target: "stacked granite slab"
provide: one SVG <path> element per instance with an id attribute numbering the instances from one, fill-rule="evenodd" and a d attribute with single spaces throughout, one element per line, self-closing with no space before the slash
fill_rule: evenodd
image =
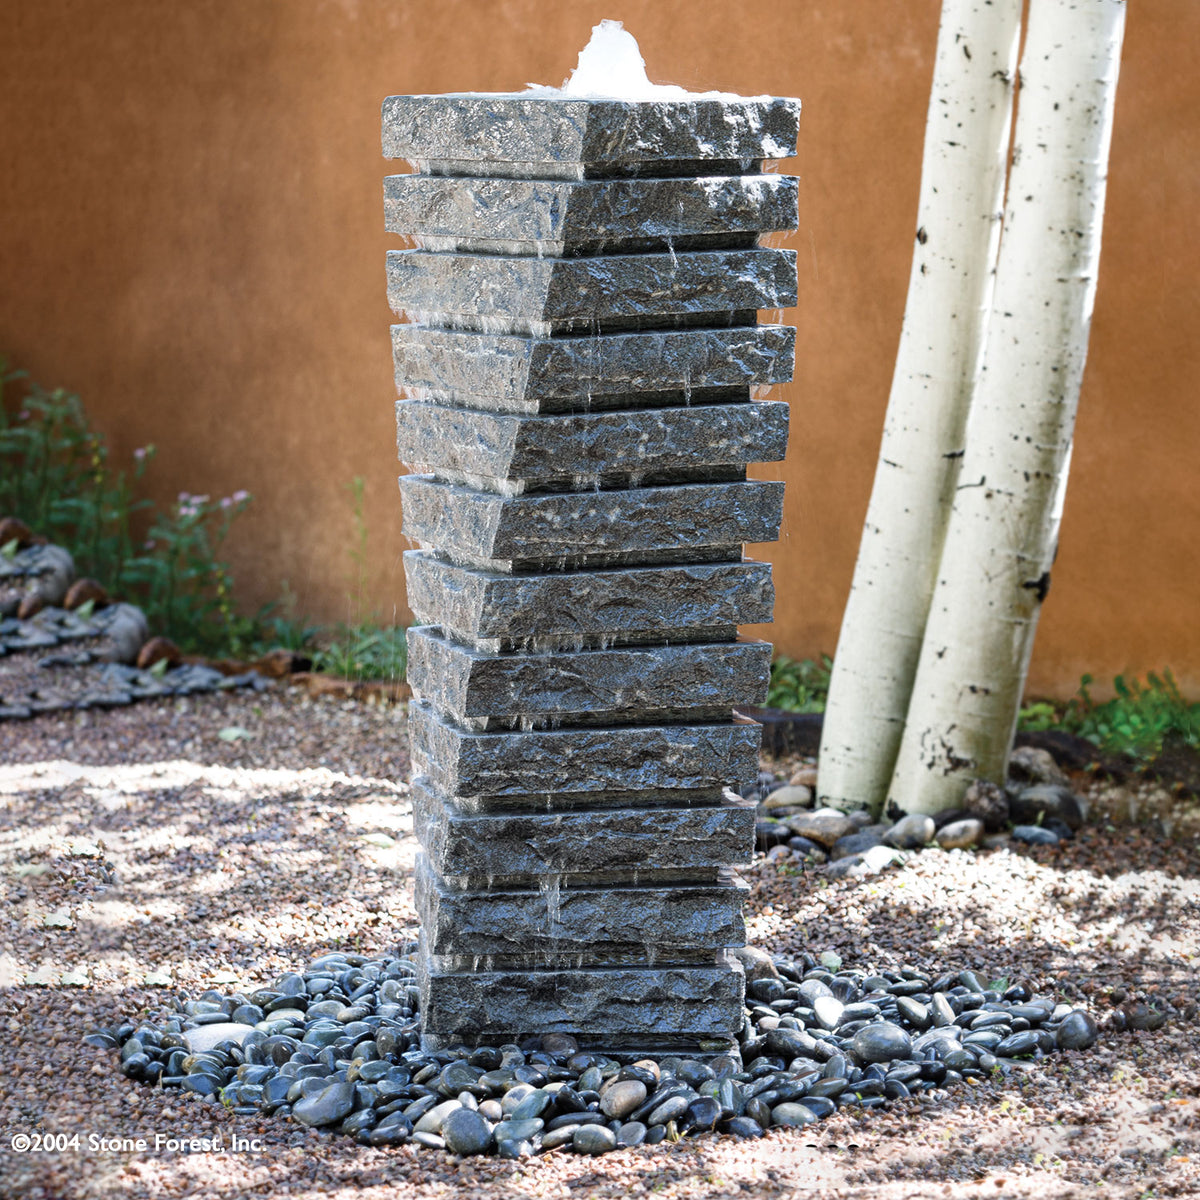
<path id="1" fill-rule="evenodd" d="M 718 1052 L 731 1046 L 743 1020 L 744 975 L 728 949 L 743 944 L 743 884 L 734 871 L 752 857 L 754 813 L 735 793 L 756 775 L 760 729 L 731 710 L 765 698 L 770 645 L 738 638 L 737 624 L 769 621 L 774 600 L 769 566 L 742 558 L 742 545 L 778 538 L 783 485 L 747 479 L 747 464 L 784 458 L 788 409 L 760 393 L 791 377 L 795 331 L 756 318 L 795 303 L 794 253 L 760 246 L 759 234 L 797 226 L 796 179 L 763 172 L 764 161 L 794 154 L 799 102 L 779 99 L 628 102 L 533 95 L 393 96 L 383 104 L 383 152 L 417 167 L 385 181 L 387 229 L 414 237 L 418 248 L 388 254 L 389 302 L 409 320 L 392 328 L 400 459 L 414 471 L 401 479 L 405 533 L 422 547 L 405 555 L 409 604 L 421 625 L 409 634 L 414 817 L 423 852 L 417 870 L 423 1031 L 427 1045 L 497 1044 L 548 1031 L 574 1034 L 583 1045 Z"/>

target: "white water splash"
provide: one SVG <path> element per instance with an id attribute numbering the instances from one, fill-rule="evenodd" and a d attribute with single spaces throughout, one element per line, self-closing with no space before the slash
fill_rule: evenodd
<path id="1" fill-rule="evenodd" d="M 636 40 L 620 21 L 603 20 L 592 29 L 591 39 L 580 53 L 577 66 L 559 89 L 530 83 L 526 95 L 565 99 L 600 98 L 630 101 L 686 99 L 763 99 L 767 97 L 743 97 L 716 91 L 697 93 L 676 85 L 653 84 L 648 78 L 645 63 Z"/>
<path id="2" fill-rule="evenodd" d="M 557 943 L 561 938 L 561 907 L 560 892 L 562 875 L 557 872 L 538 877 L 538 887 L 545 902 L 548 922 L 547 933 L 552 943 Z"/>
<path id="3" fill-rule="evenodd" d="M 592 29 L 591 39 L 580 53 L 577 66 L 561 88 L 564 95 L 579 97 L 616 96 L 629 99 L 680 98 L 687 95 L 685 89 L 672 85 L 655 85 L 648 79 L 645 63 L 636 40 L 619 21 L 603 20 Z"/>

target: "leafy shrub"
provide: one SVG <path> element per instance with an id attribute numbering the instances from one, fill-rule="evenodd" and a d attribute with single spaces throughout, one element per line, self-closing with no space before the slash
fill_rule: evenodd
<path id="1" fill-rule="evenodd" d="M 135 452 L 131 473 L 111 469 L 107 443 L 90 428 L 79 397 L 61 390 L 49 391 L 29 383 L 14 414 L 3 401 L 7 385 L 24 378 L 24 372 L 8 372 L 0 360 L 0 515 L 16 515 L 51 541 L 67 547 L 75 559 L 78 572 L 107 582 L 120 580 L 127 561 L 135 555 L 129 521 L 134 513 L 149 507 L 149 501 L 134 498 L 134 487 L 155 453 L 152 445 Z"/>
<path id="2" fill-rule="evenodd" d="M 33 383 L 24 383 L 15 412 L 5 402 L 5 386 L 26 378 L 23 372 L 10 372 L 0 359 L 0 515 L 14 515 L 73 555 L 78 575 L 95 578 L 113 594 L 141 605 L 153 630 L 167 634 L 189 652 L 242 654 L 258 637 L 259 619 L 237 616 L 232 605 L 233 580 L 228 565 L 217 556 L 234 520 L 252 502 L 248 491 L 218 500 L 183 492 L 167 511 L 138 495 L 138 486 L 154 454 L 154 446 L 138 448 L 128 470 L 114 467 L 105 438 L 91 427 L 79 397 L 60 389 L 49 391 Z"/>
<path id="3" fill-rule="evenodd" d="M 232 599 L 233 579 L 229 567 L 216 556 L 235 517 L 245 510 L 251 500 L 249 493 L 240 490 L 232 496 L 213 501 L 207 496 L 181 493 L 169 512 L 156 510 L 141 555 L 127 561 L 117 590 L 135 596 L 146 612 L 152 628 L 165 629 L 181 646 L 205 652 L 244 655 L 259 639 L 259 618 L 240 616 L 234 611 Z"/>
<path id="4" fill-rule="evenodd" d="M 1033 732 L 1043 732 L 1061 728 L 1062 718 L 1058 709 L 1053 703 L 1046 701 L 1036 701 L 1025 704 L 1021 709 L 1019 716 L 1019 727 L 1022 731 Z"/>
<path id="5" fill-rule="evenodd" d="M 369 622 L 364 624 L 337 626 L 312 653 L 313 669 L 346 678 L 403 681 L 406 671 L 407 655 L 406 630 L 402 627 L 386 627 Z"/>
<path id="6" fill-rule="evenodd" d="M 379 621 L 377 615 L 364 610 L 362 599 L 367 587 L 368 532 L 365 514 L 365 479 L 358 475 L 346 486 L 351 498 L 353 535 L 348 551 L 352 569 L 347 579 L 347 606 L 355 618 L 318 634 L 312 655 L 313 669 L 349 679 L 401 681 L 405 678 L 407 662 L 406 629 L 402 626 L 388 626 Z"/>
<path id="7" fill-rule="evenodd" d="M 1117 675 L 1113 684 L 1116 695 L 1110 700 L 1098 703 L 1091 695 L 1092 675 L 1084 675 L 1077 695 L 1061 707 L 1043 700 L 1026 706 L 1021 712 L 1020 727 L 1027 730 L 1061 729 L 1088 739 L 1106 751 L 1127 754 L 1144 759 L 1152 758 L 1161 752 L 1165 740 L 1169 738 L 1200 751 L 1200 704 L 1187 701 L 1182 695 L 1172 672 L 1167 668 L 1161 674 L 1149 672 L 1145 682 Z"/>
<path id="8" fill-rule="evenodd" d="M 822 713 L 825 709 L 833 661 L 827 656 L 822 656 L 819 662 L 812 660 L 797 660 L 781 655 L 772 663 L 767 702 L 769 707 L 804 713 Z"/>
<path id="9" fill-rule="evenodd" d="M 1115 697 L 1100 703 L 1091 695 L 1092 675 L 1084 675 L 1077 695 L 1066 702 L 1039 700 L 1028 702 L 1020 711 L 1019 728 L 1024 731 L 1062 730 L 1087 739 L 1106 751 L 1147 759 L 1157 756 L 1168 738 L 1200 751 L 1200 703 L 1190 702 L 1182 695 L 1172 671 L 1165 669 L 1161 674 L 1150 672 L 1144 682 L 1119 676 L 1114 679 Z M 780 656 L 773 661 L 767 703 L 771 707 L 806 713 L 824 713 L 833 661 L 825 655 L 818 662 Z"/>

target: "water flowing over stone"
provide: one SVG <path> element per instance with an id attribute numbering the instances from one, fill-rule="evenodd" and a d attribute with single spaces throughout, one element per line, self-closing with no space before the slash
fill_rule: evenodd
<path id="1" fill-rule="evenodd" d="M 386 228 L 417 237 L 418 248 L 388 254 L 388 300 L 408 321 L 393 328 L 399 458 L 415 469 L 401 480 L 405 533 L 423 548 L 405 555 L 409 602 L 421 626 L 409 632 L 414 826 L 424 852 L 416 873 L 422 936 L 416 971 L 426 1047 L 514 1043 L 533 1031 L 593 1045 L 715 1052 L 734 1047 L 743 1022 L 744 972 L 729 950 L 744 944 L 743 884 L 733 872 L 754 850 L 754 808 L 737 795 L 756 778 L 760 730 L 732 710 L 765 699 L 770 646 L 737 638 L 737 625 L 770 620 L 773 598 L 769 567 L 742 559 L 742 543 L 776 540 L 782 513 L 782 484 L 747 478 L 747 465 L 783 459 L 788 409 L 756 389 L 791 377 L 795 330 L 756 319 L 797 302 L 795 253 L 759 245 L 759 234 L 797 227 L 797 181 L 763 171 L 765 162 L 795 153 L 798 101 L 689 93 L 649 83 L 630 35 L 605 21 L 566 87 L 511 95 L 394 96 L 383 104 L 383 153 L 412 161 L 417 172 L 385 181 Z M 633 1077 L 610 1084 L 604 1110 L 640 1141 L 645 1082 Z M 615 1146 L 615 1132 L 586 1123 L 547 1132 L 593 1154 Z M 470 1151 L 483 1140 L 477 1120 L 456 1114 L 451 1124 L 417 1130 Z M 676 1103 L 678 1119 L 711 1124 L 713 1102 L 689 1110 L 693 1095 Z M 499 1153 L 520 1156 L 523 1143 L 508 1130 Z"/>

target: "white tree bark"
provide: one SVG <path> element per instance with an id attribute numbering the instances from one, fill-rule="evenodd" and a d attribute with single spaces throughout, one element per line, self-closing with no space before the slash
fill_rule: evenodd
<path id="1" fill-rule="evenodd" d="M 1125 0 L 1032 0 L 1020 75 L 1021 85 L 1008 202 L 982 370 L 968 420 L 965 451 L 889 801 L 908 812 L 934 812 L 956 806 L 972 778 L 1003 782 L 1040 607 L 1049 586 L 1095 293 L 1113 109 L 1125 12 Z"/>
<path id="2" fill-rule="evenodd" d="M 930 604 L 963 441 L 966 415 L 982 349 L 998 243 L 1022 0 L 944 0 L 926 129 L 917 230 L 905 315 L 872 494 L 836 653 L 820 751 L 819 795 L 824 802 L 846 809 L 881 807 L 895 763 Z"/>

